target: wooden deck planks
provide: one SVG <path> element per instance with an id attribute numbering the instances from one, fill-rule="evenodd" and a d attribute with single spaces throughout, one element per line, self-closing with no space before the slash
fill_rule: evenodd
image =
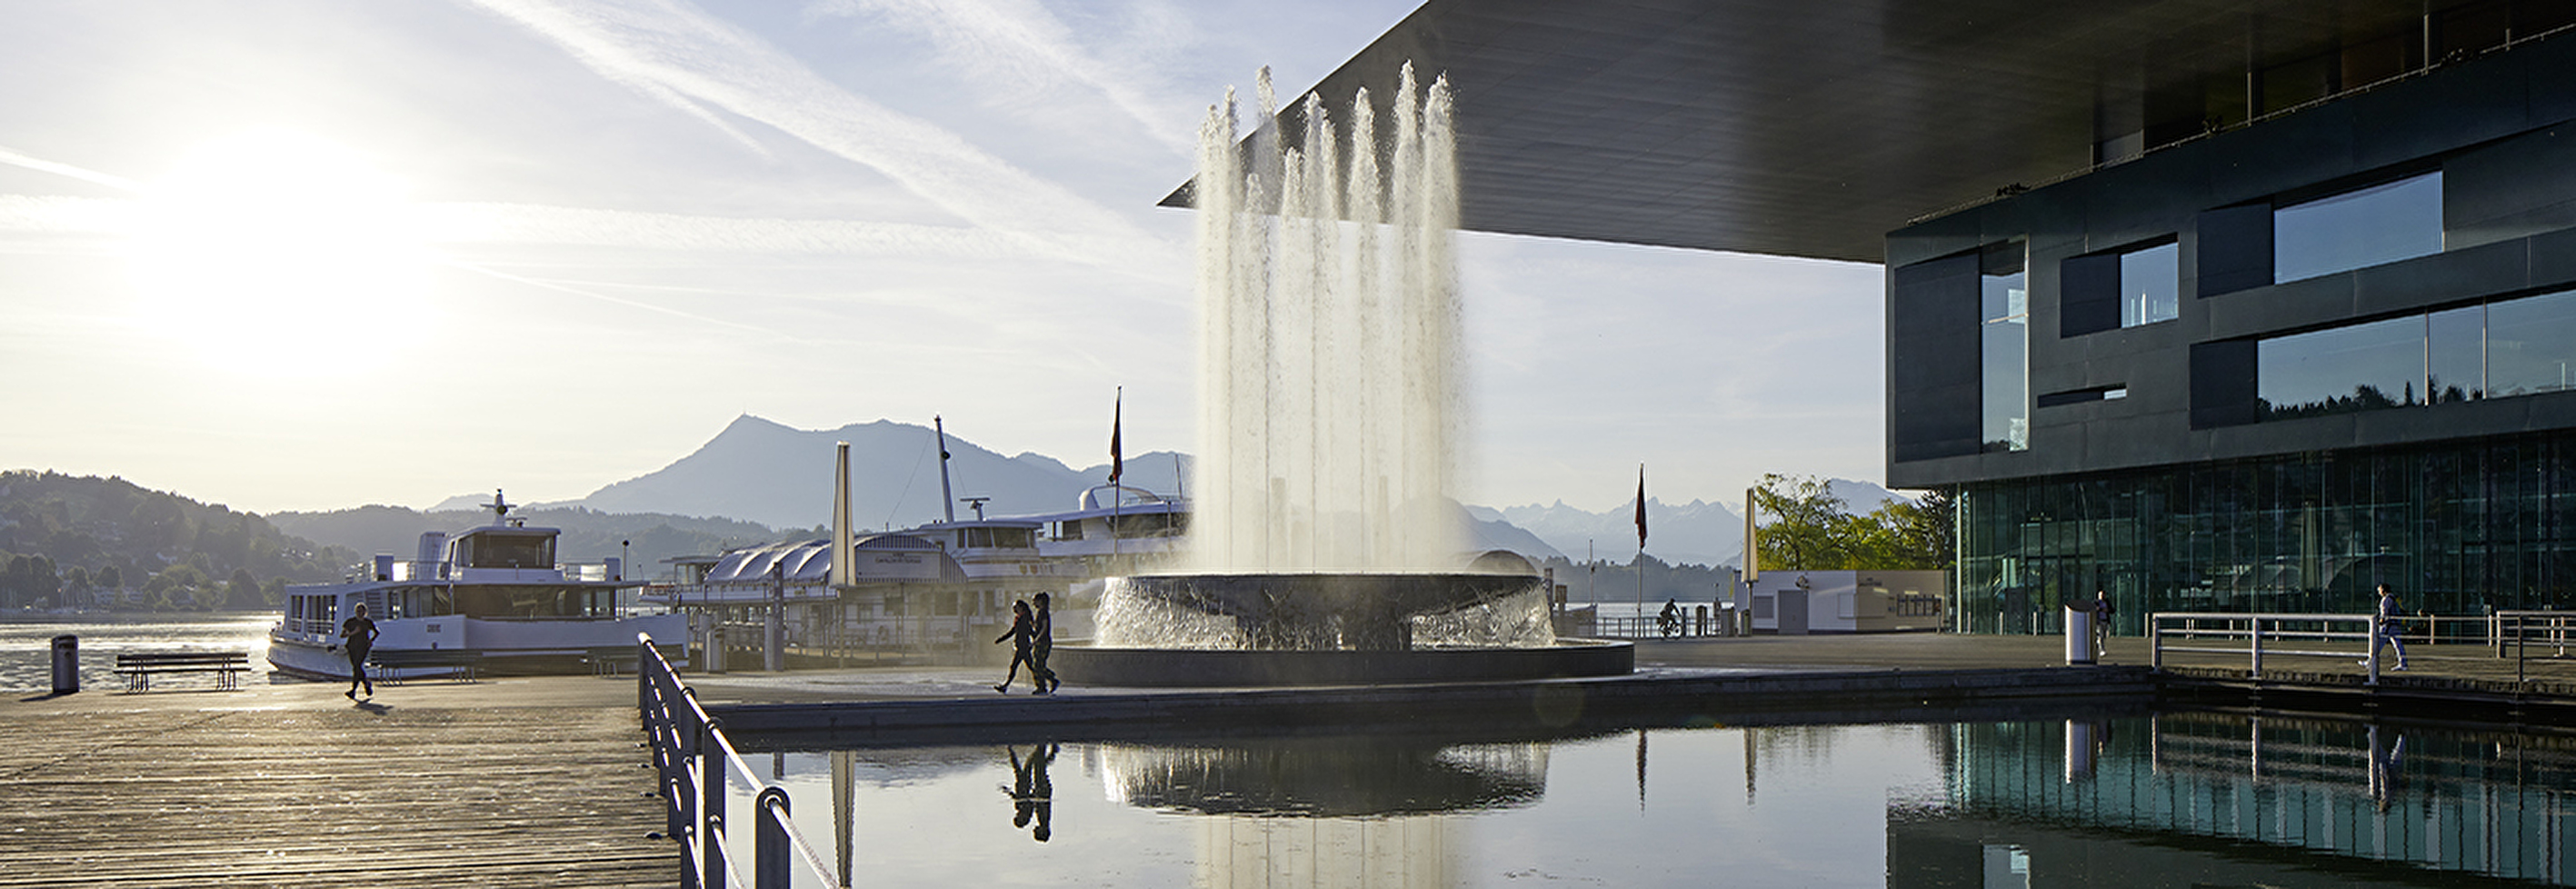
<path id="1" fill-rule="evenodd" d="M 671 886 L 681 858 L 675 842 L 647 838 L 664 820 L 631 708 L 383 708 L 23 713 L 10 726 L 13 742 L 0 746 L 0 886 Z"/>

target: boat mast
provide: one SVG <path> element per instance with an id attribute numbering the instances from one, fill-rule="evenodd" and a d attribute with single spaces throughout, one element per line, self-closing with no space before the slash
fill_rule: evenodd
<path id="1" fill-rule="evenodd" d="M 945 446 L 944 429 L 941 419 L 938 415 L 934 415 L 934 427 L 939 450 L 943 513 L 947 523 L 955 523 L 953 491 L 951 490 L 948 469 L 950 455 Z"/>

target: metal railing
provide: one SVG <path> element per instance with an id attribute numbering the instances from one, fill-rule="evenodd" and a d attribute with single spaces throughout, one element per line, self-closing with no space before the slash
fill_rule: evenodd
<path id="1" fill-rule="evenodd" d="M 2365 668 L 2367 684 L 2377 685 L 2383 668 L 2381 651 L 2388 646 L 2374 641 L 2391 637 L 2428 646 L 2441 640 L 2428 629 L 2418 638 L 2404 629 L 2409 622 L 2437 620 L 2428 616 L 2383 617 L 2376 614 L 2159 612 L 2148 615 L 2151 666 L 2162 669 L 2166 653 L 2208 653 L 2246 656 L 2251 679 L 2262 679 L 2267 657 L 2355 658 Z M 2490 644 L 2500 658 L 2508 633 L 2548 624 L 2509 624 L 2501 620 L 2491 623 Z M 2405 655 L 2404 661 L 2489 661 L 2490 657 L 2435 653 L 2420 649 Z M 2499 616 L 2525 614 L 2553 614 L 2549 612 L 2501 612 Z M 2576 619 L 2576 613 L 2555 612 Z"/>
<path id="2" fill-rule="evenodd" d="M 682 885 L 688 889 L 715 889 L 744 884 L 726 846 L 731 777 L 737 773 L 758 790 L 751 804 L 754 830 L 750 885 L 756 889 L 785 889 L 796 884 L 799 863 L 812 883 L 845 888 L 792 823 L 787 790 L 761 781 L 721 730 L 716 719 L 707 714 L 647 634 L 638 634 L 639 711 L 650 740 L 660 795 L 665 799 L 666 835 L 680 842 L 684 851 Z"/>
<path id="3" fill-rule="evenodd" d="M 2512 657 L 2516 662 L 2517 682 L 2528 680 L 2529 665 L 2534 647 L 2542 649 L 2538 657 L 2552 661 L 2568 659 L 2571 638 L 2576 638 L 2576 611 L 2500 610 L 2490 616 L 2489 643 L 2497 659 Z"/>

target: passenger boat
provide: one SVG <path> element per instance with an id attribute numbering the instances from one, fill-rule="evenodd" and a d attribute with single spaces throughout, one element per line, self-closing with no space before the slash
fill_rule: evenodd
<path id="1" fill-rule="evenodd" d="M 374 648 L 378 662 L 415 664 L 402 670 L 406 677 L 450 675 L 470 669 L 501 673 L 575 672 L 591 661 L 631 660 L 639 632 L 648 633 L 675 658 L 684 656 L 688 630 L 685 615 L 632 613 L 619 594 L 644 584 L 626 580 L 621 559 L 570 565 L 555 562 L 559 529 L 528 526 L 507 516 L 511 507 L 496 491 L 492 523 L 450 535 L 439 531 L 424 532 L 412 562 L 381 554 L 344 583 L 289 586 L 281 621 L 271 629 L 268 661 L 277 672 L 305 678 L 346 680 L 349 676 L 345 652 L 335 651 L 342 622 L 364 603 L 380 634 Z"/>

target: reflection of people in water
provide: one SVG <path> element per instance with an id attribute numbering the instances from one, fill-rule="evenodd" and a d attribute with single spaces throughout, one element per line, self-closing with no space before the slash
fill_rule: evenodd
<path id="1" fill-rule="evenodd" d="M 1036 746 L 1024 761 L 1013 747 L 1007 747 L 1015 774 L 1015 786 L 1007 791 L 1014 801 L 1015 811 L 1013 821 L 1014 827 L 1029 827 L 1034 817 L 1033 839 L 1044 843 L 1051 838 L 1051 807 L 1052 785 L 1048 770 L 1052 760 L 1060 748 L 1055 744 L 1049 743 Z"/>
<path id="2" fill-rule="evenodd" d="M 2390 806 L 2399 776 L 2405 738 L 2401 733 L 2394 744 L 2384 748 L 2380 745 L 2378 725 L 2368 727 L 2368 737 L 2370 758 L 2368 778 L 2370 795 L 2378 811 L 2385 812 Z"/>

